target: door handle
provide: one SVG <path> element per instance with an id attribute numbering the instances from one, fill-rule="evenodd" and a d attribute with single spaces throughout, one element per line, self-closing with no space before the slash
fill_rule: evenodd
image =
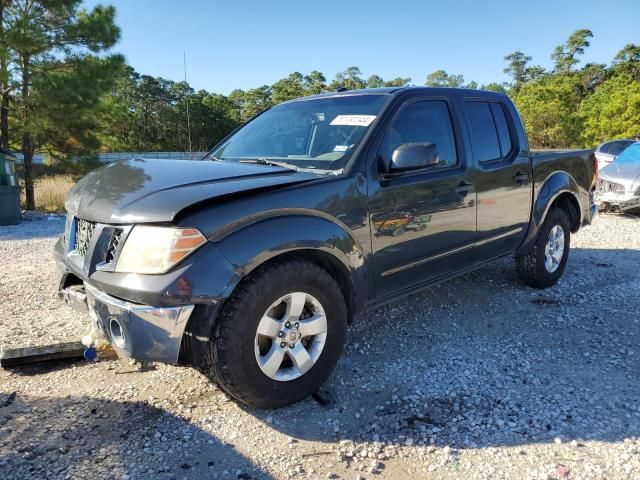
<path id="1" fill-rule="evenodd" d="M 513 176 L 513 180 L 517 183 L 522 183 L 528 180 L 530 176 L 525 172 L 520 170 L 516 172 L 517 173 Z"/>
<path id="2" fill-rule="evenodd" d="M 473 184 L 465 180 L 461 180 L 458 185 L 458 186 L 454 188 L 454 191 L 464 197 L 465 196 L 473 189 Z"/>

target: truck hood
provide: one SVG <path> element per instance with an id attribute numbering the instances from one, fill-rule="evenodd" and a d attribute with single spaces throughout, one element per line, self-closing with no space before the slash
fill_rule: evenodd
<path id="1" fill-rule="evenodd" d="M 277 187 L 317 179 L 319 174 L 292 171 L 281 167 L 217 161 L 193 161 L 150 159 L 132 159 L 111 164 L 96 170 L 83 177 L 70 191 L 65 204 L 67 211 L 80 218 L 101 223 L 122 224 L 160 222 L 170 222 L 182 210 L 197 203 L 230 195 Z"/>
<path id="2" fill-rule="evenodd" d="M 633 192 L 638 188 L 640 188 L 640 162 L 628 162 L 620 163 L 615 161 L 603 168 L 599 173 L 599 178 L 612 182 L 624 185 L 626 192 Z"/>

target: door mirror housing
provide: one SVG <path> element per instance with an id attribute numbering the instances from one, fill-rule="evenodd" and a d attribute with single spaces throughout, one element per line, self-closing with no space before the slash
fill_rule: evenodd
<path id="1" fill-rule="evenodd" d="M 439 154 L 434 143 L 428 142 L 422 143 L 408 143 L 400 145 L 393 151 L 389 171 L 394 172 L 403 171 L 423 168 L 436 166 L 440 161 Z"/>

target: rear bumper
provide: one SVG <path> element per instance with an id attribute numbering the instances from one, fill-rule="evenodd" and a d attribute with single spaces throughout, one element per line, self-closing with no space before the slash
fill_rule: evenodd
<path id="1" fill-rule="evenodd" d="M 583 209 L 583 217 L 582 226 L 591 225 L 596 218 L 598 214 L 599 210 L 596 200 L 595 192 L 591 191 L 589 194 L 589 198 L 588 209 L 586 212 Z"/>
<path id="2" fill-rule="evenodd" d="M 183 334 L 189 319 L 194 309 L 194 305 L 186 305 L 171 307 L 155 307 L 130 303 L 111 296 L 85 283 L 86 298 L 89 314 L 96 327 L 117 352 L 121 356 L 147 361 L 157 361 L 165 363 L 177 363 Z"/>

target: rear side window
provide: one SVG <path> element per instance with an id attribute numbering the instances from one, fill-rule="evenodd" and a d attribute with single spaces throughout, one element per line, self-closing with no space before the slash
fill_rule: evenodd
<path id="1" fill-rule="evenodd" d="M 477 161 L 482 162 L 497 160 L 501 158 L 500 144 L 496 127 L 491 109 L 488 102 L 473 101 L 465 102 L 465 109 L 470 125 L 472 146 L 474 157 Z"/>
<path id="2" fill-rule="evenodd" d="M 513 135 L 508 122 L 504 107 L 501 103 L 495 102 L 471 101 L 465 101 L 465 107 L 466 113 L 470 124 L 472 147 L 475 159 L 480 162 L 497 161 L 502 160 L 507 158 L 513 150 Z"/>
<path id="3" fill-rule="evenodd" d="M 501 104 L 495 103 L 490 103 L 491 108 L 497 131 L 498 135 L 501 153 L 501 158 L 506 158 L 512 150 L 512 145 L 509 128 L 506 118 L 504 110 Z"/>
<path id="4" fill-rule="evenodd" d="M 601 153 L 605 154 L 609 154 L 612 146 L 612 142 L 608 143 L 602 144 L 598 150 Z"/>
<path id="5" fill-rule="evenodd" d="M 617 141 L 615 142 L 611 142 L 608 149 L 607 153 L 609 153 L 616 156 L 622 153 L 626 148 L 630 146 L 633 142 L 629 141 Z"/>

